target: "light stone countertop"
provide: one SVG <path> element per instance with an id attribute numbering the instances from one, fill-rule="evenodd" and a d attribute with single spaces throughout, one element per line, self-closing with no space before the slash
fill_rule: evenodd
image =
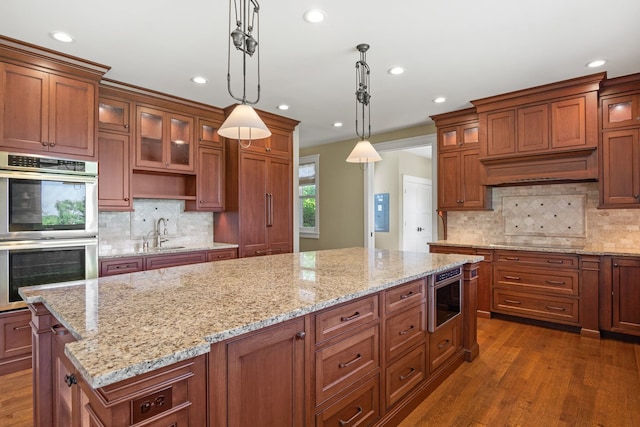
<path id="1" fill-rule="evenodd" d="M 105 253 L 100 253 L 98 258 L 102 260 L 107 259 L 114 259 L 128 257 L 165 254 L 191 252 L 224 249 L 234 249 L 238 248 L 238 244 L 212 242 L 210 245 L 198 246 L 191 246 L 175 245 L 168 244 L 162 248 L 152 248 L 145 250 L 139 250 L 135 251 L 127 250 L 110 250 Z"/>
<path id="2" fill-rule="evenodd" d="M 640 256 L 640 247 L 629 247 L 623 248 L 605 243 L 587 243 L 584 245 L 552 243 L 547 244 L 543 243 L 526 243 L 477 241 L 467 240 L 463 241 L 449 240 L 437 240 L 430 244 L 455 247 L 470 247 L 478 249 L 498 249 L 528 251 L 558 253 L 603 256 L 601 255 L 622 256 Z"/>
<path id="3" fill-rule="evenodd" d="M 78 340 L 65 346 L 65 353 L 90 385 L 95 388 L 104 386 L 208 352 L 211 344 L 381 290 L 470 262 L 480 262 L 484 257 L 469 255 L 450 255 L 350 248 L 237 259 L 191 265 L 113 276 L 84 281 L 19 288 L 20 294 L 27 303 L 42 302 L 50 311 Z"/>

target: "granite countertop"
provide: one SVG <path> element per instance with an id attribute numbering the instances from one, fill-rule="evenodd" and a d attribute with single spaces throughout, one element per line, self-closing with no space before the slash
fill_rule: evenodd
<path id="1" fill-rule="evenodd" d="M 237 244 L 214 242 L 208 245 L 194 247 L 190 246 L 174 245 L 168 244 L 164 247 L 158 248 L 150 248 L 146 250 L 139 250 L 135 251 L 129 250 L 110 250 L 104 253 L 100 253 L 99 259 L 113 259 L 136 256 L 152 255 L 178 253 L 224 249 L 233 249 L 238 248 Z"/>
<path id="2" fill-rule="evenodd" d="M 640 247 L 632 247 L 622 248 L 604 243 L 586 243 L 583 245 L 576 244 L 548 243 L 522 243 L 506 242 L 474 241 L 438 240 L 430 244 L 457 247 L 471 247 L 479 249 L 499 249 L 529 251 L 561 253 L 584 255 L 594 255 L 599 256 L 603 255 L 622 256 L 640 256 Z"/>
<path id="3" fill-rule="evenodd" d="M 462 264 L 482 261 L 482 256 L 430 254 L 382 250 L 370 251 L 364 248 L 351 248 L 228 260 L 119 275 L 84 281 L 19 288 L 20 295 L 29 303 L 42 302 L 78 341 L 66 345 L 65 353 L 90 385 L 96 389 L 186 359 L 209 352 L 211 344 L 315 311 Z"/>

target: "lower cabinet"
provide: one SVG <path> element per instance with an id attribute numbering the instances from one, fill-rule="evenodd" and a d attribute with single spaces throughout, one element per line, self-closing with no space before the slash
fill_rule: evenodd
<path id="1" fill-rule="evenodd" d="M 24 309 L 0 313 L 0 375 L 4 375 L 9 373 L 31 368 L 31 350 L 32 349 L 30 320 L 31 316 L 29 309 Z"/>
<path id="2" fill-rule="evenodd" d="M 433 333 L 429 337 L 429 369 L 430 373 L 434 373 L 439 368 L 462 348 L 462 334 L 460 322 L 460 317 L 452 319 L 441 326 Z"/>
<path id="3" fill-rule="evenodd" d="M 606 279 L 601 285 L 600 322 L 603 329 L 618 333 L 640 336 L 640 291 L 640 258 L 628 257 L 607 257 L 605 263 Z"/>
<path id="4" fill-rule="evenodd" d="M 356 388 L 341 399 L 317 412 L 315 416 L 315 427 L 322 427 L 349 426 L 369 426 L 379 419 L 381 410 L 379 402 L 379 397 L 380 393 L 379 388 L 380 381 L 379 376 L 375 376 Z"/>

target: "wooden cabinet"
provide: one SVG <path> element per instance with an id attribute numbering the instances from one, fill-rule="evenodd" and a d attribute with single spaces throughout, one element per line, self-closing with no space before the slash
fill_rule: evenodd
<path id="1" fill-rule="evenodd" d="M 207 262 L 219 261 L 224 260 L 237 258 L 237 249 L 233 248 L 229 249 L 222 249 L 207 251 Z"/>
<path id="2" fill-rule="evenodd" d="M 611 309 L 610 330 L 621 333 L 640 336 L 640 299 L 640 259 L 631 257 L 614 257 L 610 259 L 611 267 Z"/>
<path id="3" fill-rule="evenodd" d="M 29 324 L 31 317 L 29 310 L 24 309 L 0 313 L 0 375 L 4 375 L 31 367 L 31 328 Z"/>
<path id="4" fill-rule="evenodd" d="M 481 185 L 481 179 L 483 173 L 479 159 L 479 151 L 478 136 L 479 128 L 477 115 L 473 108 L 431 117 L 438 128 L 438 210 L 477 210 L 491 208 L 491 196 L 490 189 Z"/>
<path id="5" fill-rule="evenodd" d="M 145 270 L 149 270 L 163 268 L 206 262 L 207 258 L 206 252 L 202 251 L 196 251 L 194 252 L 178 253 L 158 255 L 149 255 L 145 256 Z"/>
<path id="6" fill-rule="evenodd" d="M 291 158 L 292 154 L 292 140 L 290 132 L 285 130 L 281 130 L 276 128 L 270 128 L 272 134 L 270 137 L 251 141 L 251 145 L 247 148 L 243 149 L 247 152 L 252 152 L 258 154 L 268 154 L 272 156 L 277 156 L 285 158 Z M 247 141 L 243 141 L 245 144 Z"/>
<path id="7" fill-rule="evenodd" d="M 131 211 L 133 207 L 131 193 L 131 181 L 130 142 L 129 135 L 109 132 L 100 132 L 98 135 L 98 173 L 99 177 L 98 184 L 98 205 L 100 211 Z"/>
<path id="8" fill-rule="evenodd" d="M 136 149 L 135 164 L 136 168 L 156 170 L 164 172 L 169 171 L 194 172 L 194 146 L 193 142 L 194 124 L 194 118 L 179 113 L 141 106 L 136 107 Z"/>
<path id="9" fill-rule="evenodd" d="M 534 253 L 515 251 L 496 251 L 493 265 L 492 306 L 492 311 L 524 317 L 578 326 L 580 325 L 579 307 L 580 299 L 578 256 L 569 255 Z"/>
<path id="10" fill-rule="evenodd" d="M 601 92 L 601 121 L 603 130 L 601 140 L 600 207 L 621 208 L 640 208 L 640 74 L 635 74 L 606 81 Z"/>
<path id="11" fill-rule="evenodd" d="M 367 381 L 361 386 L 350 392 L 346 396 L 335 403 L 318 412 L 315 417 L 315 427 L 350 426 L 369 426 L 373 425 L 375 421 L 379 419 L 381 414 L 381 408 L 379 402 L 379 390 L 380 384 L 379 377 L 375 376 Z"/>
<path id="12" fill-rule="evenodd" d="M 131 102 L 125 99 L 113 98 L 105 96 L 100 96 L 98 106 L 98 128 L 105 131 L 120 132 L 130 134 L 131 128 L 130 124 L 131 118 Z"/>
<path id="13" fill-rule="evenodd" d="M 144 257 L 140 256 L 134 257 L 126 257 L 100 260 L 100 277 L 136 272 L 144 270 Z"/>
<path id="14" fill-rule="evenodd" d="M 293 248 L 293 188 L 292 152 L 285 157 L 284 146 L 290 147 L 292 143 L 292 133 L 298 122 L 261 112 L 261 116 L 273 134 L 270 151 L 260 147 L 267 142 L 252 141 L 249 148 L 240 148 L 238 140 L 225 140 L 225 211 L 214 215 L 214 234 L 218 240 L 239 245 L 239 257 L 256 256 L 291 252 Z M 274 141 L 280 141 L 281 149 L 276 150 L 277 145 Z"/>
<path id="15" fill-rule="evenodd" d="M 435 372 L 449 360 L 458 352 L 462 349 L 462 335 L 460 315 L 442 325 L 434 332 L 429 335 L 429 371 L 432 375 Z"/>
<path id="16" fill-rule="evenodd" d="M 483 183 L 488 185 L 555 180 L 573 180 L 596 179 L 598 174 L 597 156 L 598 136 L 598 110 L 597 99 L 599 86 L 604 77 L 604 73 L 600 73 L 473 101 L 479 117 L 479 159 L 485 170 Z"/>
<path id="17" fill-rule="evenodd" d="M 224 182 L 224 172 L 225 168 L 224 161 L 224 152 L 222 148 L 209 148 L 205 146 L 198 147 L 197 160 L 196 193 L 196 200 L 189 200 L 185 202 L 185 211 L 223 211 L 225 202 L 224 193 L 225 189 Z"/>
<path id="18" fill-rule="evenodd" d="M 93 80 L 64 72 L 52 72 L 46 67 L 49 60 L 40 58 L 33 62 L 43 65 L 33 65 L 17 61 L 30 61 L 29 57 L 0 45 L 0 62 L 0 74 L 0 148 L 8 151 L 32 153 L 95 160 L 97 101 L 97 82 L 106 69 L 99 71 L 93 76 Z"/>
<path id="19" fill-rule="evenodd" d="M 306 373 L 309 368 L 306 363 L 305 350 L 307 331 L 305 318 L 297 318 L 226 342 L 214 344 L 210 356 L 210 366 L 216 374 L 209 376 L 211 391 L 210 395 L 211 425 L 222 426 L 252 427 L 261 425 L 268 426 L 304 426 L 306 418 Z"/>
<path id="20" fill-rule="evenodd" d="M 491 318 L 491 289 L 493 270 L 492 264 L 493 256 L 493 251 L 490 249 L 484 249 L 469 247 L 460 247 L 431 244 L 429 245 L 430 253 L 475 255 L 480 255 L 485 258 L 479 265 L 478 272 L 477 295 L 478 302 L 477 313 L 479 317 Z"/>

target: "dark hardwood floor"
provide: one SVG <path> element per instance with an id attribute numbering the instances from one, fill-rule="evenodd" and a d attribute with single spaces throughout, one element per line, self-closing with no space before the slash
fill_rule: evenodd
<path id="1" fill-rule="evenodd" d="M 478 319 L 480 355 L 473 363 L 465 363 L 401 423 L 399 427 L 430 426 L 532 426 L 569 426 L 640 427 L 640 345 L 611 339 L 596 340 L 582 337 L 578 334 L 511 322 L 499 319 Z M 31 369 L 0 377 L 0 426 L 27 427 L 32 425 L 31 404 Z"/>

